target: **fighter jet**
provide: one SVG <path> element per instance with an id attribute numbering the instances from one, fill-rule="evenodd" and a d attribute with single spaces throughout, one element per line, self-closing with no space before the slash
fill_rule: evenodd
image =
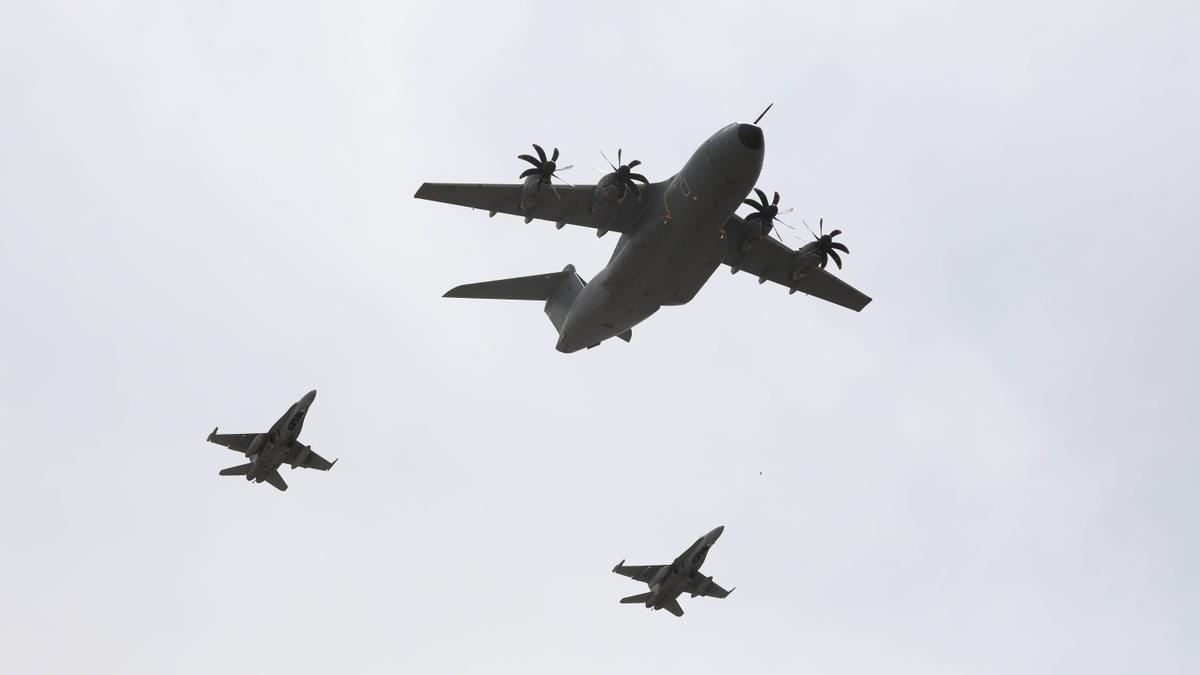
<path id="1" fill-rule="evenodd" d="M 219 475 L 227 476 L 244 475 L 247 481 L 267 482 L 282 492 L 288 489 L 278 470 L 282 464 L 290 464 L 293 469 L 299 467 L 310 468 L 326 471 L 332 468 L 337 460 L 331 463 L 312 451 L 311 447 L 300 443 L 298 439 L 306 415 L 317 393 L 314 389 L 293 405 L 264 433 L 236 434 L 218 434 L 216 427 L 206 440 L 246 455 L 248 463 L 220 470 Z"/>
<path id="2" fill-rule="evenodd" d="M 700 538 L 669 565 L 626 566 L 623 560 L 613 568 L 613 572 L 647 583 L 650 588 L 649 592 L 622 598 L 619 602 L 627 604 L 643 603 L 646 607 L 656 610 L 665 609 L 679 618 L 684 613 L 677 600 L 680 594 L 687 592 L 693 597 L 700 595 L 719 598 L 726 598 L 734 589 L 727 591 L 713 581 L 712 577 L 701 574 L 699 570 L 712 546 L 723 533 L 724 526 L 720 526 Z"/>
<path id="3" fill-rule="evenodd" d="M 623 163 L 620 150 L 617 165 L 595 185 L 558 184 L 558 148 L 549 156 L 535 143 L 536 157 L 526 154 L 517 158 L 534 165 L 521 173 L 522 184 L 424 183 L 415 194 L 416 198 L 487 210 L 492 217 L 498 212 L 554 222 L 559 229 L 568 224 L 594 228 L 599 237 L 614 231 L 621 234 L 607 266 L 588 283 L 569 264 L 560 272 L 463 285 L 446 292 L 446 297 L 544 301 L 544 310 L 559 335 L 556 348 L 566 353 L 593 347 L 614 336 L 630 342 L 633 327 L 664 307 L 689 303 L 723 262 L 735 273 L 744 269 L 761 283 L 771 281 L 859 312 L 872 300 L 824 269 L 831 259 L 840 269 L 847 246 L 834 240 L 842 231 L 825 232 L 821 221 L 811 241 L 795 251 L 770 235 L 776 222 L 797 229 L 780 220 L 779 192 L 772 199 L 755 187 L 764 161 L 764 138 L 758 116 L 754 123 L 732 123 L 705 140 L 676 175 L 655 184 L 633 170 L 641 161 Z M 734 212 L 744 204 L 754 210 L 743 218 Z M 756 199 L 746 199 L 754 188 Z"/>

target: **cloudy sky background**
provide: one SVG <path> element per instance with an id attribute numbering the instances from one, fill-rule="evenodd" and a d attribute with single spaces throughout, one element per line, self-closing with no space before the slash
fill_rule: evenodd
<path id="1" fill-rule="evenodd" d="M 1193 673 L 1200 655 L 1197 392 L 1200 100 L 1200 10 L 1188 2 L 951 2 L 561 3 L 43 2 L 0 5 L 0 450 L 1 672 L 846 673 Z M 717 127 L 754 118 L 770 101 L 762 186 L 798 209 L 792 220 L 826 218 L 853 251 L 841 276 L 876 299 L 861 315 L 720 270 L 691 305 L 666 309 L 634 330 L 633 341 L 564 356 L 538 304 L 440 299 L 455 284 L 557 270 L 570 261 L 587 278 L 606 262 L 615 238 L 412 200 L 422 180 L 514 180 L 530 142 L 562 148 L 575 181 L 594 181 L 602 149 L 642 160 L 651 179 L 668 178 Z M 240 457 L 203 441 L 208 431 L 260 432 L 309 388 L 320 390 L 303 439 L 339 465 L 330 474 L 287 470 L 288 493 L 215 475 Z M 616 603 L 640 586 L 608 572 L 615 562 L 664 563 L 717 524 L 728 528 L 704 569 L 737 593 L 724 601 L 684 598 L 684 619 Z"/>

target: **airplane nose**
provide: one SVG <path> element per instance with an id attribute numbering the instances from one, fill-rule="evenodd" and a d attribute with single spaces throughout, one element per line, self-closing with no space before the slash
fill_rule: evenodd
<path id="1" fill-rule="evenodd" d="M 722 534 L 724 530 L 724 526 L 723 525 L 716 528 L 709 533 L 709 538 L 714 541 L 719 538 Z"/>
<path id="2" fill-rule="evenodd" d="M 737 135 L 739 140 L 744 147 L 753 150 L 761 150 L 764 145 L 764 140 L 761 128 L 755 125 L 742 123 L 737 126 Z"/>
<path id="3" fill-rule="evenodd" d="M 303 402 L 307 405 L 311 405 L 315 398 L 318 391 L 314 389 L 306 394 L 303 398 Z"/>

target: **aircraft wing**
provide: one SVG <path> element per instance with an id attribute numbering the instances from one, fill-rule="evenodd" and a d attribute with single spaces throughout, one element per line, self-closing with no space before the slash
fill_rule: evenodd
<path id="1" fill-rule="evenodd" d="M 698 573 L 693 573 L 689 579 L 688 585 L 685 591 L 695 596 L 702 596 L 718 598 L 725 598 L 733 591 L 728 591 L 717 584 L 711 578 Z"/>
<path id="2" fill-rule="evenodd" d="M 626 566 L 623 561 L 613 568 L 613 572 L 648 584 L 665 565 L 633 566 Z"/>
<path id="3" fill-rule="evenodd" d="M 216 427 L 206 440 L 213 443 L 224 446 L 236 452 L 245 453 L 254 439 L 258 434 L 217 434 Z"/>
<path id="4" fill-rule="evenodd" d="M 298 453 L 294 448 L 289 448 L 289 455 L 294 455 L 294 457 L 290 457 L 285 461 L 295 467 L 307 468 L 327 471 L 332 468 L 336 461 L 330 462 L 311 450 L 311 446 L 300 446 Z"/>
<path id="5" fill-rule="evenodd" d="M 726 224 L 727 239 L 730 244 L 724 262 L 734 268 L 795 290 L 856 311 L 861 311 L 872 299 L 825 270 L 815 267 L 803 277 L 794 281 L 790 278 L 795 252 L 773 238 L 765 237 L 755 242 L 744 253 L 739 250 L 742 242 L 750 235 L 743 220 L 735 214 Z"/>
<path id="6" fill-rule="evenodd" d="M 625 232 L 634 221 L 633 217 L 646 202 L 648 190 L 644 188 L 642 202 L 630 195 L 619 204 L 612 201 L 600 201 L 592 212 L 594 185 L 567 186 L 555 185 L 553 189 L 543 187 L 535 203 L 526 212 L 520 209 L 522 184 L 506 184 L 424 183 L 415 194 L 416 198 L 485 210 L 491 215 L 503 213 L 553 222 L 560 227 L 567 224 L 593 228 L 599 231 Z"/>

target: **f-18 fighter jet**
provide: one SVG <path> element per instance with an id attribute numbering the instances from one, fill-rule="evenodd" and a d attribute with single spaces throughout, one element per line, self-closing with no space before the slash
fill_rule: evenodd
<path id="1" fill-rule="evenodd" d="M 557 350 L 567 353 L 593 347 L 614 336 L 629 342 L 634 327 L 664 306 L 684 305 L 692 300 L 722 263 L 733 272 L 745 271 L 762 283 L 769 281 L 859 312 L 872 300 L 826 270 L 830 260 L 840 269 L 848 247 L 835 239 L 842 231 L 809 230 L 814 240 L 794 250 L 770 235 L 776 222 L 797 229 L 781 220 L 778 191 L 771 198 L 756 186 L 764 160 L 764 135 L 756 122 L 728 124 L 703 142 L 678 172 L 662 182 L 651 182 L 635 170 L 641 162 L 622 163 L 620 150 L 617 165 L 595 185 L 556 184 L 559 154 L 557 147 L 550 156 L 535 143 L 536 156 L 525 154 L 517 158 L 533 165 L 520 174 L 521 184 L 424 183 L 415 193 L 416 198 L 520 216 L 528 222 L 535 219 L 592 228 L 601 236 L 612 231 L 620 235 L 608 264 L 587 282 L 569 265 L 559 272 L 462 285 L 448 291 L 446 297 L 541 301 L 558 335 Z M 734 211 L 745 204 L 754 211 L 742 217 Z"/>
<path id="2" fill-rule="evenodd" d="M 712 546 L 722 534 L 724 527 L 720 526 L 699 539 L 669 565 L 626 566 L 623 560 L 613 568 L 613 572 L 647 583 L 650 588 L 649 592 L 622 598 L 619 602 L 628 604 L 641 603 L 654 610 L 665 609 L 679 618 L 684 613 L 677 600 L 679 595 L 686 592 L 693 597 L 700 595 L 719 598 L 726 598 L 734 589 L 727 591 L 713 581 L 712 577 L 701 574 L 699 570 Z"/>
<path id="3" fill-rule="evenodd" d="M 279 420 L 265 433 L 233 434 L 218 434 L 216 427 L 206 440 L 246 455 L 248 463 L 220 470 L 219 474 L 225 476 L 244 475 L 247 481 L 267 482 L 282 492 L 288 488 L 278 470 L 282 464 L 290 464 L 293 469 L 297 467 L 310 468 L 327 471 L 337 462 L 328 461 L 297 440 L 307 413 L 317 393 L 314 389 L 289 408 Z"/>

